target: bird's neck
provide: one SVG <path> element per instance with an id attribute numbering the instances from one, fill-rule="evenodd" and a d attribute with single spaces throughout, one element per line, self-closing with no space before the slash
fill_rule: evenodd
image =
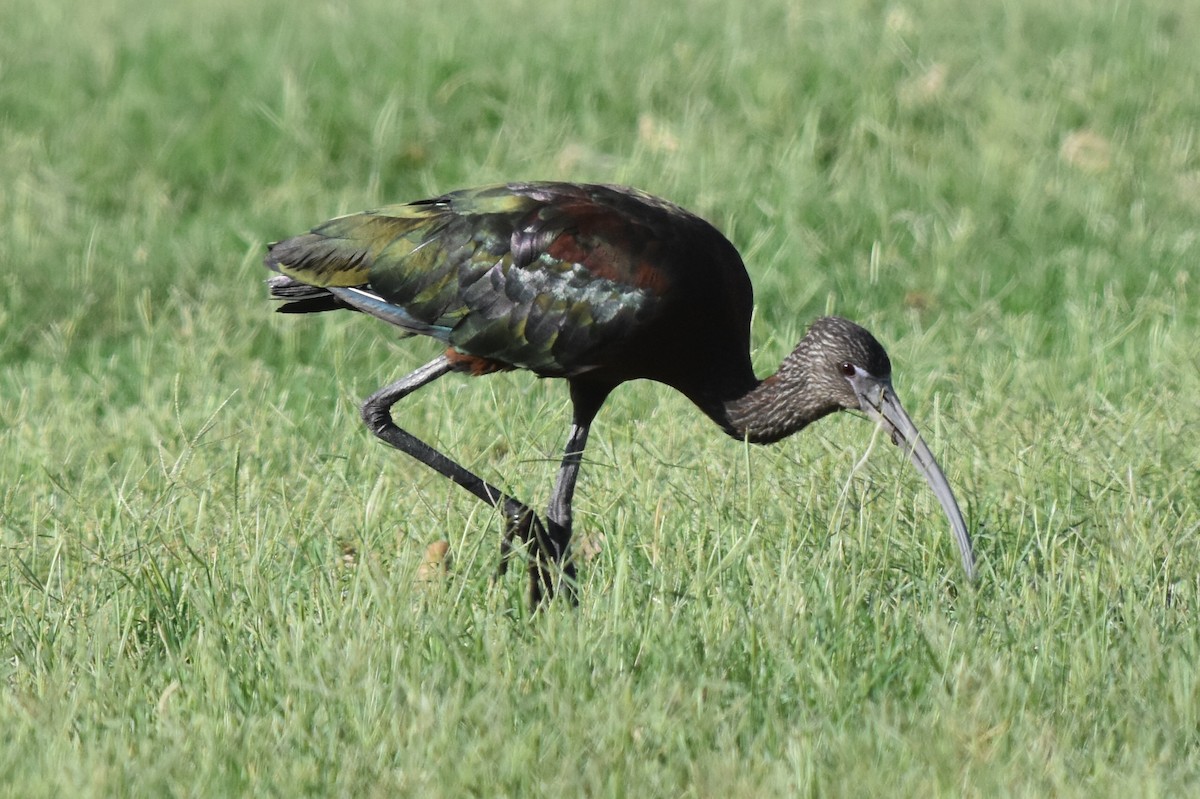
<path id="1" fill-rule="evenodd" d="M 809 424 L 840 409 L 835 402 L 819 399 L 819 393 L 811 390 L 811 381 L 793 353 L 781 366 L 778 372 L 760 381 L 748 390 L 715 404 L 709 415 L 732 437 L 754 443 L 764 444 L 776 442 L 799 431 Z"/>

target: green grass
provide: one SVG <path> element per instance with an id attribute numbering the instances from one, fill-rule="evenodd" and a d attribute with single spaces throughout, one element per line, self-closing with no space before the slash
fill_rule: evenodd
<path id="1" fill-rule="evenodd" d="M 0 794 L 13 796 L 316 795 L 412 796 L 1187 795 L 1200 784 L 1200 404 L 1200 54 L 1200 9 L 1170 1 L 807 2 L 563 3 L 146 3 L 0 3 L 0 676 Z M 756 364 L 766 374 L 819 314 L 832 310 L 867 324 L 891 350 L 899 393 L 942 461 L 975 530 L 982 572 L 977 589 L 964 585 L 942 513 L 899 452 L 847 414 L 770 449 L 731 443 L 679 397 L 651 384 L 622 387 L 599 418 L 577 500 L 577 527 L 605 543 L 583 573 L 582 603 L 528 619 L 521 575 L 490 585 L 501 524 L 490 508 L 375 442 L 356 420 L 358 399 L 437 351 L 363 318 L 273 316 L 261 282 L 264 244 L 339 213 L 481 183 L 529 177 L 633 183 L 704 213 L 742 248 L 757 288 Z M 406 424 L 523 499 L 544 503 L 567 425 L 565 387 L 517 374 L 442 380 L 399 408 Z M 456 556 L 450 576 L 429 588 L 413 581 L 427 543 L 445 538 Z"/>

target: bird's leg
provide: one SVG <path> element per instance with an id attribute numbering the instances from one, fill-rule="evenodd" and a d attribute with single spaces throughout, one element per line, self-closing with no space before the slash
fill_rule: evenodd
<path id="1" fill-rule="evenodd" d="M 571 380 L 570 388 L 573 411 L 572 423 L 561 464 L 547 510 L 547 526 L 534 540 L 536 547 L 529 564 L 530 594 L 534 605 L 553 595 L 557 583 L 561 582 L 572 601 L 577 601 L 575 565 L 569 551 L 573 520 L 572 501 L 591 425 L 612 386 Z"/>
<path id="2" fill-rule="evenodd" d="M 545 598 L 551 598 L 559 581 L 573 602 L 577 601 L 575 563 L 568 551 L 572 532 L 572 499 L 590 426 L 590 421 L 580 421 L 578 412 L 569 433 L 562 462 L 548 507 L 546 531 L 536 539 L 536 549 L 529 564 L 530 590 L 531 602 L 535 607 Z"/>
<path id="3" fill-rule="evenodd" d="M 363 404 L 361 410 L 362 419 L 370 430 L 384 442 L 420 461 L 502 512 L 507 522 L 507 529 L 501 545 L 500 575 L 504 573 L 511 552 L 513 539 L 536 542 L 547 537 L 543 526 L 535 513 L 526 505 L 508 495 L 394 423 L 391 414 L 391 407 L 406 396 L 456 368 L 444 354 L 422 367 L 371 395 Z"/>

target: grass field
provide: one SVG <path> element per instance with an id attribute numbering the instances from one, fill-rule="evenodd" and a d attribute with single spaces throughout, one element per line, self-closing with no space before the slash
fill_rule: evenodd
<path id="1" fill-rule="evenodd" d="M 1200 79 L 1200 6 L 1167 0 L 686 2 L 202 2 L 179 4 L 0 0 L 0 730 L 0 796 L 45 796 L 1183 796 L 1200 784 Z M 623 386 L 598 418 L 576 502 L 576 527 L 601 545 L 583 571 L 582 603 L 529 618 L 520 574 L 491 585 L 502 521 L 463 491 L 377 443 L 357 421 L 358 400 L 438 351 L 354 315 L 274 316 L 262 285 L 264 244 L 341 213 L 471 185 L 530 177 L 630 183 L 702 212 L 740 246 L 756 286 L 755 364 L 769 373 L 817 315 L 832 311 L 861 321 L 890 348 L 898 391 L 948 473 L 977 539 L 979 585 L 966 585 L 940 509 L 898 450 L 847 413 L 769 449 L 733 443 L 679 397 L 654 384 Z M 544 504 L 567 427 L 565 386 L 512 374 L 442 380 L 397 409 L 401 421 L 521 498 Z M 442 538 L 453 548 L 451 573 L 427 584 L 416 579 L 426 545 Z"/>

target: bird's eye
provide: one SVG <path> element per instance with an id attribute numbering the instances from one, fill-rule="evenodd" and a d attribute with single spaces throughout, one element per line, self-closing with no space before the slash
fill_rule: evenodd
<path id="1" fill-rule="evenodd" d="M 844 376 L 851 377 L 855 375 L 857 371 L 856 367 L 852 364 L 848 362 L 843 362 L 840 367 Z"/>

